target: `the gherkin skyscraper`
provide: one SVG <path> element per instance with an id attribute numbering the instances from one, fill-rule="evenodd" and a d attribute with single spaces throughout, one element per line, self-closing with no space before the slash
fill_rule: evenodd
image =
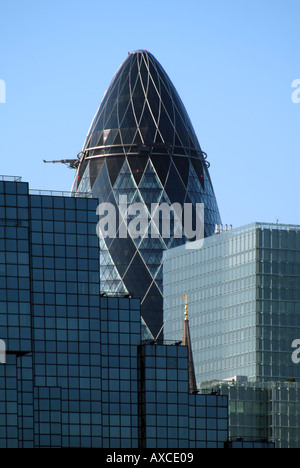
<path id="1" fill-rule="evenodd" d="M 143 203 L 150 215 L 151 204 L 190 204 L 203 203 L 205 207 L 205 236 L 213 235 L 216 224 L 221 224 L 219 212 L 208 170 L 209 165 L 196 137 L 193 127 L 183 104 L 169 77 L 155 58 L 148 51 L 136 51 L 128 56 L 115 75 L 107 90 L 90 128 L 84 147 L 72 190 L 78 194 L 90 192 L 99 199 L 99 203 L 109 203 L 117 207 L 121 196 L 127 196 L 128 203 Z M 104 293 L 128 293 L 140 298 L 142 305 L 142 317 L 155 337 L 162 327 L 163 307 L 162 257 L 163 251 L 185 242 L 185 238 L 177 239 L 172 231 L 169 239 L 161 235 L 151 238 L 147 236 L 120 238 L 100 238 L 100 246 L 101 288 Z"/>

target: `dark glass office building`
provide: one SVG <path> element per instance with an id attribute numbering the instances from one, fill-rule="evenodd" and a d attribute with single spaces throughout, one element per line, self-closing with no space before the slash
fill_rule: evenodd
<path id="1" fill-rule="evenodd" d="M 45 195 L 28 193 L 28 184 L 0 178 L 0 340 L 6 344 L 6 364 L 0 362 L 0 448 L 91 448 L 174 448 L 223 447 L 227 439 L 228 421 L 228 405 L 226 396 L 191 394 L 189 384 L 189 366 L 188 347 L 174 344 L 167 346 L 143 339 L 139 299 L 101 296 L 99 288 L 99 242 L 96 233 L 96 208 L 99 201 L 92 199 Z"/>
<path id="2" fill-rule="evenodd" d="M 149 212 L 149 225 L 151 217 L 151 204 L 166 204 L 170 206 L 177 202 L 183 207 L 184 203 L 192 204 L 194 217 L 197 202 L 205 205 L 205 236 L 212 236 L 216 224 L 222 224 L 208 169 L 207 155 L 202 151 L 187 112 L 177 92 L 167 74 L 155 58 L 148 51 L 138 51 L 129 55 L 115 75 L 94 118 L 85 143 L 76 175 L 73 191 L 82 194 L 91 193 L 98 198 L 100 203 L 107 202 L 117 207 L 121 196 L 127 196 L 128 204 L 142 203 Z M 142 315 L 153 335 L 157 336 L 163 322 L 163 313 L 162 254 L 164 250 L 183 244 L 187 238 L 176 239 L 173 228 L 168 239 L 160 232 L 156 239 L 141 235 L 137 240 L 129 236 L 126 240 L 119 237 L 101 239 L 101 290 L 112 293 L 129 293 L 141 299 Z"/>

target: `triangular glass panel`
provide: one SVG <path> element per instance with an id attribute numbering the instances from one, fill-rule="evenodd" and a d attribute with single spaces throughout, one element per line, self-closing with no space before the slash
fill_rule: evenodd
<path id="1" fill-rule="evenodd" d="M 110 253 L 116 267 L 118 271 L 120 276 L 123 277 L 137 251 L 136 247 L 129 235 L 127 239 L 120 238 L 116 238 L 112 243 L 110 247 Z"/>
<path id="2" fill-rule="evenodd" d="M 162 189 L 162 188 L 161 184 L 157 176 L 151 161 L 149 161 L 139 188 L 142 189 L 146 188 L 146 189 L 150 188 L 153 189 L 157 188 Z"/>
<path id="3" fill-rule="evenodd" d="M 113 145 L 115 139 L 119 131 L 115 128 L 114 128 L 110 130 L 105 134 L 106 139 L 104 144 L 108 146 Z"/>
<path id="4" fill-rule="evenodd" d="M 173 164 L 171 164 L 170 172 L 169 175 L 167 183 L 165 187 L 165 191 L 172 204 L 174 203 L 178 203 L 182 205 L 183 205 L 185 198 L 186 193 L 186 189 L 181 179 L 178 174 L 177 170 Z"/>
<path id="5" fill-rule="evenodd" d="M 145 126 L 145 125 L 140 127 L 140 131 L 143 139 L 144 140 L 144 144 L 150 148 L 153 146 L 155 138 L 156 133 L 156 129 L 154 125 L 150 123 L 150 126 Z"/>
<path id="6" fill-rule="evenodd" d="M 122 156 L 118 157 L 114 157 L 112 156 L 107 158 L 107 165 L 108 173 L 110 177 L 111 184 L 113 187 L 120 173 L 122 168 L 124 165 L 124 157 Z"/>
<path id="7" fill-rule="evenodd" d="M 153 341 L 154 339 L 154 338 L 142 316 L 141 319 L 141 338 L 143 342 Z"/>
<path id="8" fill-rule="evenodd" d="M 161 265 L 162 264 L 149 264 L 151 263 L 147 264 L 147 266 L 150 272 L 153 279 L 154 279 Z M 142 251 L 142 255 L 144 256 L 143 253 Z M 146 262 L 146 259 L 145 260 Z"/>
<path id="9" fill-rule="evenodd" d="M 114 190 L 126 189 L 129 190 L 136 190 L 137 188 L 133 177 L 130 169 L 128 165 L 127 160 L 125 160 L 125 161 L 118 177 L 114 185 Z"/>
<path id="10" fill-rule="evenodd" d="M 113 142 L 113 145 L 122 145 L 121 136 L 120 137 L 120 132 L 118 129 L 115 137 L 115 138 Z"/>
<path id="11" fill-rule="evenodd" d="M 170 169 L 171 158 L 168 156 L 164 155 L 160 156 L 156 156 L 152 155 L 151 160 L 155 169 L 155 170 L 159 177 L 162 184 L 162 186 L 164 186 Z"/>
<path id="12" fill-rule="evenodd" d="M 203 165 L 201 161 L 197 159 L 191 158 L 191 161 L 196 174 L 199 182 L 201 183 L 202 187 L 203 191 L 204 189 L 204 174 Z"/>
<path id="13" fill-rule="evenodd" d="M 93 193 L 95 193 L 98 197 L 104 194 L 104 192 L 107 193 L 105 194 L 110 193 L 112 188 L 110 182 L 109 176 L 107 170 L 107 165 L 105 161 L 98 175 L 93 187 Z"/>
<path id="14" fill-rule="evenodd" d="M 163 266 L 161 263 L 159 270 L 156 275 L 155 280 L 158 281 L 156 280 L 161 280 L 162 282 L 163 278 Z"/>
<path id="15" fill-rule="evenodd" d="M 163 146 L 164 144 L 164 142 L 160 133 L 159 129 L 157 129 L 157 132 L 155 138 L 155 144 L 158 145 L 154 148 L 155 152 L 165 152 L 166 148 L 167 147 Z M 162 151 L 163 150 L 165 151 Z"/>
<path id="16" fill-rule="evenodd" d="M 157 339 L 158 335 L 162 328 L 163 320 L 163 299 L 162 294 L 157 287 L 155 283 L 153 283 L 150 289 L 142 302 L 142 309 L 143 317 L 146 323 L 151 324 L 151 331 L 154 335 L 155 339 Z"/>
<path id="17" fill-rule="evenodd" d="M 131 263 L 127 271 L 125 276 L 123 277 L 123 281 L 126 287 L 130 292 L 135 290 L 135 296 L 143 300 L 153 280 L 149 272 L 139 254 L 137 253 Z"/>
<path id="18" fill-rule="evenodd" d="M 134 145 L 137 145 L 136 151 L 137 150 L 139 146 L 143 144 L 143 142 L 139 131 L 137 131 L 134 139 L 133 142 Z"/>
<path id="19" fill-rule="evenodd" d="M 129 294 L 128 291 L 125 286 L 123 282 L 119 282 L 118 286 L 116 287 L 116 291 L 114 292 L 125 295 Z"/>
<path id="20" fill-rule="evenodd" d="M 178 136 L 177 132 L 175 132 L 175 144 L 174 153 L 177 155 L 181 155 L 186 156 L 188 151 L 188 149 L 184 148 L 181 141 Z"/>
<path id="21" fill-rule="evenodd" d="M 128 162 L 132 173 L 134 178 L 137 185 L 138 186 L 144 173 L 146 166 L 148 162 L 148 157 L 145 155 L 141 155 L 137 156 L 128 156 Z"/>
<path id="22" fill-rule="evenodd" d="M 90 177 L 91 189 L 94 186 L 96 179 L 100 173 L 104 163 L 105 163 L 105 160 L 102 158 L 96 158 L 90 160 Z"/>
<path id="23" fill-rule="evenodd" d="M 189 176 L 189 160 L 188 158 L 180 157 L 175 157 L 177 156 L 173 157 L 173 163 L 174 163 L 181 178 L 185 186 L 186 187 L 187 187 Z"/>
<path id="24" fill-rule="evenodd" d="M 96 142 L 91 142 L 91 147 L 96 147 L 103 146 L 104 144 L 104 132 L 102 129 L 101 131 L 96 133 L 97 137 L 95 141 Z"/>
<path id="25" fill-rule="evenodd" d="M 132 128 L 121 128 L 122 140 L 124 145 L 132 145 L 133 142 L 136 134 L 136 127 Z"/>

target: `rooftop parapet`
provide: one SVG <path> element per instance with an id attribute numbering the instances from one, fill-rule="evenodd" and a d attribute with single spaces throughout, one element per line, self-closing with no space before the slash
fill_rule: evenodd
<path id="1" fill-rule="evenodd" d="M 22 177 L 18 176 L 14 176 L 0 175 L 0 181 L 9 182 L 22 182 Z"/>

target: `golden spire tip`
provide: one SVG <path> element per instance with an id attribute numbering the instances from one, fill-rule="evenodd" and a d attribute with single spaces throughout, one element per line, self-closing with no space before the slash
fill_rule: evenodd
<path id="1" fill-rule="evenodd" d="M 188 297 L 187 295 L 183 295 L 182 298 L 183 299 L 185 300 L 185 320 L 188 320 Z"/>

